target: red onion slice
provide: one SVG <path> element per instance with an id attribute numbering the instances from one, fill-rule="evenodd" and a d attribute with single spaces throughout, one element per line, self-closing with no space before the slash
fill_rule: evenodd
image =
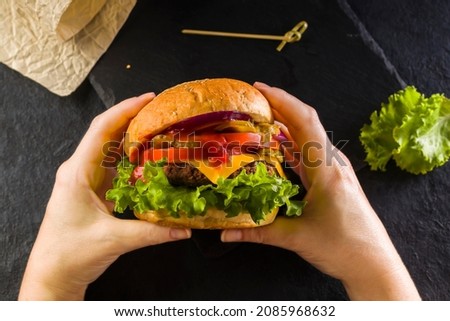
<path id="1" fill-rule="evenodd" d="M 191 130 L 201 125 L 204 125 L 208 123 L 216 122 L 228 120 L 242 120 L 247 121 L 251 119 L 249 115 L 238 112 L 232 111 L 221 111 L 217 112 L 212 112 L 191 117 L 172 125 L 165 130 L 165 132 L 178 131 L 182 131 Z"/>
<path id="2" fill-rule="evenodd" d="M 272 138 L 280 142 L 283 142 L 288 140 L 288 139 L 284 133 L 280 130 L 279 134 L 275 135 L 272 135 Z"/>

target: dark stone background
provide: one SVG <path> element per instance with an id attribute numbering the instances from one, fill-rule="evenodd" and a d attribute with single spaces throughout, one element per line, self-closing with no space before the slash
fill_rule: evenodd
<path id="1" fill-rule="evenodd" d="M 90 74 L 89 79 L 72 95 L 61 98 L 0 64 L 1 132 L 1 195 L 2 205 L 0 241 L 0 300 L 15 300 L 22 274 L 50 194 L 57 166 L 71 154 L 94 116 L 121 99 L 147 91 L 159 91 L 184 80 L 221 76 L 234 77 L 251 82 L 258 80 L 282 87 L 316 107 L 326 128 L 333 132 L 333 140 L 350 140 L 343 150 L 352 160 L 365 191 L 387 228 L 425 300 L 450 300 L 450 209 L 449 205 L 450 165 L 446 165 L 424 176 L 415 176 L 400 171 L 391 164 L 387 173 L 371 172 L 363 162 L 363 151 L 357 140 L 358 131 L 373 110 L 393 92 L 407 84 L 412 84 L 427 94 L 440 91 L 450 96 L 450 29 L 449 25 L 450 3 L 446 1 L 379 0 L 295 1 L 198 1 L 180 2 L 140 1 L 115 41 Z M 219 245 L 214 232 L 197 232 L 192 240 L 134 251 L 120 258 L 88 291 L 87 299 L 247 299 L 309 300 L 347 299 L 340 283 L 322 274 L 291 253 L 275 248 L 249 244 L 233 247 Z M 281 34 L 303 18 L 311 24 L 301 42 L 287 45 L 281 53 L 275 52 L 277 42 L 189 36 L 179 34 L 180 28 L 188 28 Z"/>

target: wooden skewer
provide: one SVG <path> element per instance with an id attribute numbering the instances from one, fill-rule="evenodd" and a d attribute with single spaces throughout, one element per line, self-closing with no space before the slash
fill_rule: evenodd
<path id="1" fill-rule="evenodd" d="M 232 32 L 212 31 L 203 30 L 187 29 L 183 29 L 181 32 L 184 34 L 202 35 L 211 36 L 221 36 L 226 37 L 245 38 L 254 39 L 271 40 L 275 40 L 282 41 L 277 48 L 278 51 L 281 51 L 286 44 L 298 41 L 301 39 L 302 35 L 306 30 L 308 26 L 305 21 L 301 21 L 296 25 L 289 31 L 282 36 L 261 34 L 237 33 Z"/>
<path id="2" fill-rule="evenodd" d="M 237 33 L 228 32 L 212 31 L 208 31 L 189 29 L 183 29 L 182 32 L 184 34 L 204 35 L 211 36 L 220 36 L 227 37 L 246 38 L 254 39 L 273 40 L 278 40 L 282 41 L 285 40 L 285 36 L 267 35 L 263 34 L 259 34 Z"/>

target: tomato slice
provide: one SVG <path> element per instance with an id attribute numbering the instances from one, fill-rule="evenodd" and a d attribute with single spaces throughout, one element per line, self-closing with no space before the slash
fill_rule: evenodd
<path id="1" fill-rule="evenodd" d="M 264 147 L 267 148 L 275 150 L 279 150 L 280 148 L 280 142 L 276 140 L 273 140 L 273 139 L 269 142 L 264 144 Z"/>
<path id="2" fill-rule="evenodd" d="M 211 165 L 215 167 L 220 165 L 223 163 L 227 162 L 228 158 L 228 154 L 226 149 L 225 149 L 224 145 L 216 141 L 207 141 L 201 144 L 203 145 L 198 150 L 196 154 L 196 160 L 208 160 Z"/>
<path id="3" fill-rule="evenodd" d="M 194 157 L 195 149 L 185 148 L 184 146 L 179 148 L 155 149 L 152 148 L 144 150 L 140 155 L 139 163 L 142 167 L 147 161 L 156 162 L 163 160 L 161 159 L 165 159 L 170 163 L 183 162 L 187 162 Z"/>
<path id="4" fill-rule="evenodd" d="M 142 167 L 147 161 L 156 162 L 160 161 L 164 159 L 169 163 L 177 163 L 188 162 L 191 160 L 210 160 L 215 162 L 219 161 L 224 162 L 227 160 L 227 153 L 223 146 L 211 142 L 204 145 L 202 148 L 198 147 L 194 148 L 187 148 L 183 147 L 179 148 L 155 149 L 148 149 L 143 151 L 140 155 L 139 163 Z"/>
<path id="5" fill-rule="evenodd" d="M 136 166 L 132 173 L 132 174 L 129 180 L 131 182 L 129 183 L 135 184 L 136 181 L 143 176 L 144 168 L 143 166 Z"/>
<path id="6" fill-rule="evenodd" d="M 197 135 L 177 136 L 178 141 L 182 143 L 193 143 L 188 147 L 152 148 L 147 149 L 140 153 L 138 163 L 142 166 L 148 161 L 157 162 L 165 158 L 169 163 L 186 162 L 194 160 L 199 161 L 207 160 L 213 166 L 219 165 L 228 161 L 229 155 L 235 155 L 245 153 L 258 153 L 259 148 L 266 148 L 277 149 L 280 145 L 276 142 L 266 143 L 262 144 L 262 136 L 258 133 L 204 133 Z"/>
<path id="7" fill-rule="evenodd" d="M 223 133 L 222 135 L 225 139 L 227 143 L 228 144 L 237 145 L 241 145 L 252 144 L 259 145 L 261 142 L 261 135 L 257 133 Z"/>

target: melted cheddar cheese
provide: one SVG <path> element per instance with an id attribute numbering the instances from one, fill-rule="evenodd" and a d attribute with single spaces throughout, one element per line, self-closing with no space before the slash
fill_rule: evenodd
<path id="1" fill-rule="evenodd" d="M 239 169 L 255 161 L 261 160 L 271 164 L 275 167 L 278 173 L 281 177 L 286 177 L 281 166 L 279 162 L 274 159 L 270 159 L 269 157 L 263 157 L 259 155 L 255 154 L 242 154 L 240 155 L 234 155 L 230 156 L 229 162 L 220 164 L 219 166 L 211 166 L 207 160 L 191 161 L 190 164 L 195 167 L 209 179 L 213 184 L 217 184 L 219 177 L 227 178 L 233 173 Z"/>

